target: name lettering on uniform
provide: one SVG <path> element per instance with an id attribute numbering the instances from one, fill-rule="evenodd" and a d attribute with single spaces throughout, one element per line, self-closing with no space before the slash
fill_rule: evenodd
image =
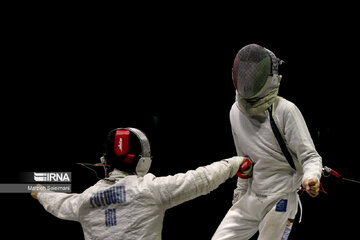
<path id="1" fill-rule="evenodd" d="M 100 191 L 96 193 L 90 197 L 90 203 L 93 208 L 97 207 L 106 206 L 113 204 L 117 204 L 126 202 L 126 195 L 125 186 L 114 186 L 104 191 Z"/>

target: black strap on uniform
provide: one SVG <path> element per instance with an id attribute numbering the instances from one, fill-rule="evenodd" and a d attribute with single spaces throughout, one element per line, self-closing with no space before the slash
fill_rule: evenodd
<path id="1" fill-rule="evenodd" d="M 292 157 L 279 130 L 273 118 L 272 113 L 272 104 L 268 109 L 269 114 L 270 118 L 270 122 L 271 124 L 272 130 L 279 144 L 282 151 L 290 166 L 295 170 L 296 170 L 296 168 Z"/>

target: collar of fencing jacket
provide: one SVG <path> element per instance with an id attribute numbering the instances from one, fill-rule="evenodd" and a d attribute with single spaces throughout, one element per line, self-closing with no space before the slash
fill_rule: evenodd
<path id="1" fill-rule="evenodd" d="M 133 174 L 123 171 L 121 171 L 115 168 L 112 172 L 109 173 L 109 178 L 123 178 L 129 175 L 133 175 Z"/>

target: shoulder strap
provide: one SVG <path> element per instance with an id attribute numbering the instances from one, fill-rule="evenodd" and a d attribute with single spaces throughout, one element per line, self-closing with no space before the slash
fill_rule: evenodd
<path id="1" fill-rule="evenodd" d="M 270 118 L 270 122 L 272 130 L 279 144 L 282 151 L 290 166 L 295 170 L 296 170 L 296 168 L 292 157 L 279 130 L 273 118 L 272 113 L 272 104 L 268 109 L 269 114 Z"/>

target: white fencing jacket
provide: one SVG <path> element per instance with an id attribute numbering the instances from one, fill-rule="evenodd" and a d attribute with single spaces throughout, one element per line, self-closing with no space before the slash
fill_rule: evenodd
<path id="1" fill-rule="evenodd" d="M 143 177 L 139 177 L 135 175 L 129 175 L 116 169 L 111 173 L 110 177 L 115 179 L 115 182 L 101 180 L 80 194 L 70 194 L 40 191 L 37 198 L 48 212 L 61 219 L 79 221 L 83 228 L 85 239 L 113 239 L 130 240 L 149 239 L 153 240 L 161 238 L 162 225 L 164 216 L 166 210 L 177 205 L 202 195 L 206 194 L 215 189 L 229 178 L 234 176 L 243 160 L 243 157 L 235 157 L 212 163 L 212 164 L 172 176 L 160 177 L 156 177 L 152 174 L 147 174 Z"/>
<path id="2" fill-rule="evenodd" d="M 305 122 L 299 109 L 291 102 L 281 97 L 277 97 L 273 109 L 273 117 L 283 137 L 294 160 L 296 171 L 292 169 L 283 154 L 271 127 L 269 113 L 266 111 L 256 115 L 250 116 L 240 110 L 235 101 L 230 111 L 230 119 L 233 136 L 237 152 L 239 156 L 249 156 L 255 163 L 253 170 L 253 178 L 248 180 L 238 179 L 238 186 L 235 191 L 235 195 L 246 192 L 249 183 L 251 185 L 251 189 L 256 193 L 261 195 L 284 194 L 296 191 L 305 179 L 315 178 L 320 179 L 322 168 L 322 160 L 316 150 Z"/>

